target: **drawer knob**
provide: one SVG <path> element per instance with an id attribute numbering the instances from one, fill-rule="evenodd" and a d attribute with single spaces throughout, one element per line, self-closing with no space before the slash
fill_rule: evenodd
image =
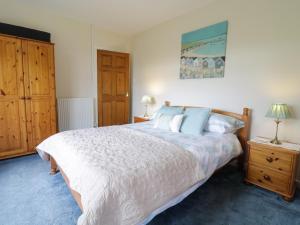
<path id="1" fill-rule="evenodd" d="M 263 177 L 265 180 L 270 181 L 271 180 L 270 176 L 266 175 L 263 176 Z"/>
<path id="2" fill-rule="evenodd" d="M 271 157 L 266 157 L 266 159 L 269 163 L 273 162 L 273 158 Z"/>

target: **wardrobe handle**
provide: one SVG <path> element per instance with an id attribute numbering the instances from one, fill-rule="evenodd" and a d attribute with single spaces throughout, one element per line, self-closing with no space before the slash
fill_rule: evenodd
<path id="1" fill-rule="evenodd" d="M 271 157 L 266 157 L 266 159 L 269 163 L 273 162 L 273 158 Z"/>
<path id="2" fill-rule="evenodd" d="M 24 98 L 27 100 L 31 100 L 32 98 L 28 96 Z"/>
<path id="3" fill-rule="evenodd" d="M 0 94 L 4 96 L 6 96 L 5 91 L 4 93 L 3 89 L 0 89 Z"/>
<path id="4" fill-rule="evenodd" d="M 271 177 L 267 175 L 264 175 L 263 178 L 268 181 L 271 181 Z"/>
<path id="5" fill-rule="evenodd" d="M 19 98 L 22 100 L 25 100 L 25 96 L 23 96 Z"/>

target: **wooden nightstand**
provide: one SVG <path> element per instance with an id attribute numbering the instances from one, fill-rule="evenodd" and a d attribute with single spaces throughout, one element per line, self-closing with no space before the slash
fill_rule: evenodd
<path id="1" fill-rule="evenodd" d="M 136 116 L 134 118 L 134 123 L 144 122 L 149 121 L 149 118 L 148 117 Z"/>
<path id="2" fill-rule="evenodd" d="M 248 142 L 249 146 L 247 170 L 245 181 L 249 183 L 254 184 L 261 187 L 277 193 L 281 195 L 285 200 L 290 201 L 293 199 L 295 191 L 295 178 L 296 174 L 298 157 L 300 149 L 300 145 L 296 144 L 288 143 L 283 143 L 280 145 L 275 145 L 268 142 L 271 140 L 264 138 L 256 138 Z"/>

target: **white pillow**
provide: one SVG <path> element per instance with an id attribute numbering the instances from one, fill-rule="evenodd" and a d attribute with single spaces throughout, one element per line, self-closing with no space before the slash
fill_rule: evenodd
<path id="1" fill-rule="evenodd" d="M 211 132 L 222 133 L 222 134 L 227 133 L 234 133 L 239 129 L 243 127 L 244 127 L 244 122 L 240 120 L 236 119 L 232 117 L 216 113 L 212 113 L 210 116 L 206 126 L 205 131 Z"/>
<path id="2" fill-rule="evenodd" d="M 177 132 L 177 134 L 180 130 L 180 129 L 184 116 L 183 114 L 178 114 L 180 115 L 175 115 L 172 120 L 171 120 L 169 124 L 170 128 L 170 130 L 173 132 Z"/>
<path id="3" fill-rule="evenodd" d="M 162 114 L 159 114 L 155 120 L 154 126 L 152 127 L 161 129 L 165 130 L 168 130 L 174 132 L 179 132 L 184 115 L 183 114 L 173 115 L 169 115 L 161 113 Z"/>
<path id="4" fill-rule="evenodd" d="M 174 116 L 173 115 L 169 115 L 161 113 L 159 115 L 158 113 L 156 120 L 155 118 L 154 126 L 152 127 L 166 130 L 170 130 L 170 126 L 169 125 L 172 120 Z"/>

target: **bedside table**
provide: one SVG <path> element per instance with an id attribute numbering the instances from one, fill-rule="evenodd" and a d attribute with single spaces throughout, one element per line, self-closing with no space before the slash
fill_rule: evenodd
<path id="1" fill-rule="evenodd" d="M 256 138 L 248 142 L 249 146 L 248 156 L 247 171 L 245 181 L 248 183 L 254 184 L 261 187 L 277 193 L 281 195 L 285 201 L 290 201 L 293 199 L 295 191 L 295 178 L 296 174 L 298 157 L 300 149 L 300 145 L 285 142 L 280 145 L 277 145 L 269 143 L 270 140 L 265 138 Z"/>
<path id="2" fill-rule="evenodd" d="M 134 123 L 144 122 L 149 121 L 149 118 L 147 117 L 138 116 L 134 116 Z"/>

